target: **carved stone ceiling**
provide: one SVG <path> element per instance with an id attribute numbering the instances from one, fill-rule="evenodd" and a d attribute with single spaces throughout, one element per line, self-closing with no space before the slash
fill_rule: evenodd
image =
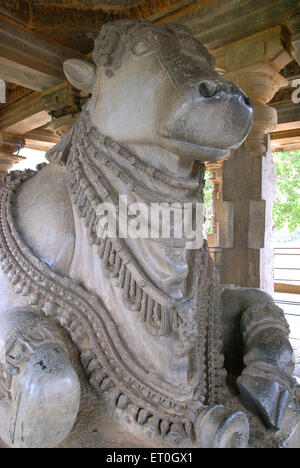
<path id="1" fill-rule="evenodd" d="M 31 0 L 31 4 L 51 5 L 67 7 L 92 8 L 125 8 L 131 7 L 139 3 L 141 0 L 68 0 Z"/>
<path id="2" fill-rule="evenodd" d="M 0 17 L 25 30 L 30 33 L 64 48 L 86 54 L 91 51 L 93 40 L 99 31 L 101 25 L 110 20 L 147 18 L 152 21 L 163 20 L 165 16 L 169 20 L 209 3 L 213 0 L 16 0 L 12 1 L 6 0 L 0 0 Z"/>

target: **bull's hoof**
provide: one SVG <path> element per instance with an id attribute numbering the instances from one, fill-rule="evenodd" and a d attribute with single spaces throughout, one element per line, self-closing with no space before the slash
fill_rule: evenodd
<path id="1" fill-rule="evenodd" d="M 62 348 L 54 344 L 49 344 L 40 346 L 29 359 L 24 370 L 14 378 L 13 400 L 9 402 L 0 401 L 0 437 L 12 448 L 41 448 L 54 447 L 67 437 L 73 426 L 79 409 L 81 389 L 78 377 L 72 366 L 69 358 Z"/>
<path id="2" fill-rule="evenodd" d="M 265 379 L 257 376 L 253 377 L 248 375 L 242 375 L 237 381 L 244 406 L 250 411 L 260 417 L 268 429 L 278 430 L 281 426 L 284 415 L 286 411 L 289 399 L 289 395 L 288 391 L 282 388 L 277 382 Z"/>

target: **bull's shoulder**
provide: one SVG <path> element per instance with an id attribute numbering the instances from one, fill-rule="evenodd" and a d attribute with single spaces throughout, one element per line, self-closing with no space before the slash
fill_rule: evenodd
<path id="1" fill-rule="evenodd" d="M 67 274 L 73 253 L 75 237 L 74 222 L 71 202 L 65 180 L 65 168 L 54 165 L 47 165 L 32 178 L 23 183 L 17 196 L 16 217 L 19 230 L 24 240 L 34 253 L 42 260 L 52 267 L 58 272 L 62 274 Z"/>

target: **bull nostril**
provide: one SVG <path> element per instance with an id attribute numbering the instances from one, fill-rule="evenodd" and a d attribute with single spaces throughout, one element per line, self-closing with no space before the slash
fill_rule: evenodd
<path id="1" fill-rule="evenodd" d="M 218 84 L 213 82 L 213 81 L 206 80 L 199 83 L 199 92 L 201 97 L 208 98 L 213 97 L 216 93 Z"/>
<path id="2" fill-rule="evenodd" d="M 248 96 L 245 95 L 243 96 L 245 104 L 249 107 L 253 107 L 252 106 L 251 102 Z"/>
<path id="3" fill-rule="evenodd" d="M 251 102 L 248 96 L 241 90 L 237 88 L 235 90 L 238 94 L 242 100 L 247 106 L 251 108 L 252 106 Z"/>

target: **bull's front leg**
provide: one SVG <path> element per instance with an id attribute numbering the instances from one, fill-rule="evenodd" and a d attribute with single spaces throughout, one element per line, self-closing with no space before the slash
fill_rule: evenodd
<path id="1" fill-rule="evenodd" d="M 30 308 L 24 307 L 12 309 L 8 312 L 0 314 L 0 337 L 2 345 L 0 367 L 0 436 L 8 446 L 18 448 L 41 448 L 55 446 L 67 436 L 72 428 L 79 409 L 80 397 L 80 384 L 72 362 L 76 363 L 75 351 L 68 342 L 68 338 L 58 326 L 47 319 L 43 318 Z"/>
<path id="2" fill-rule="evenodd" d="M 239 323 L 240 329 L 244 365 L 246 366 L 237 380 L 237 384 L 240 391 L 243 403 L 247 409 L 260 416 L 268 428 L 279 429 L 289 401 L 293 395 L 294 383 L 292 376 L 294 369 L 293 351 L 288 338 L 289 334 L 289 328 L 282 310 L 275 305 L 271 297 L 262 291 L 248 288 L 225 288 L 223 295 L 227 302 L 226 307 L 230 307 L 230 302 L 236 311 L 235 320 Z"/>
<path id="3" fill-rule="evenodd" d="M 241 325 L 245 346 L 244 364 L 247 366 L 237 381 L 245 406 L 253 411 L 257 411 L 263 418 L 267 426 L 274 429 L 279 429 L 288 404 L 289 398 L 293 394 L 294 382 L 292 376 L 294 368 L 293 352 L 288 339 L 289 329 L 281 309 L 271 304 L 258 304 L 249 307 L 244 313 L 242 317 Z"/>

